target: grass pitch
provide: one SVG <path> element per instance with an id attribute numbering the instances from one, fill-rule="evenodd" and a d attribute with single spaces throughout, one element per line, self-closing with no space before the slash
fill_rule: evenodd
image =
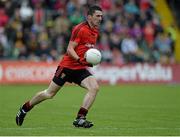
<path id="1" fill-rule="evenodd" d="M 62 88 L 54 98 L 54 99 L 46 101 L 35 107 L 28 113 L 23 125 L 20 127 L 16 126 L 15 121 L 15 116 L 19 108 L 25 101 L 30 99 L 37 91 L 42 90 L 48 86 L 44 85 L 12 85 L 10 86 L 0 85 L 0 136 L 9 136 L 13 135 L 18 136 L 24 135 L 25 136 L 87 136 L 95 135 L 93 136 L 115 136 L 125 135 L 132 136 L 130 135 L 140 136 L 161 136 L 180 135 L 180 85 L 131 85 L 109 86 L 101 86 L 100 91 L 95 102 L 88 115 L 88 120 L 93 121 L 95 126 L 89 129 L 77 128 L 73 127 L 72 123 L 74 119 L 85 94 L 85 90 L 77 86 L 66 86 Z"/>

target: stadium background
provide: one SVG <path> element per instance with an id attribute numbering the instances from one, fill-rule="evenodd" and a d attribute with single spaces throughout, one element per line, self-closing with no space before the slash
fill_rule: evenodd
<path id="1" fill-rule="evenodd" d="M 180 81 L 180 30 L 180 12 L 179 10 L 180 6 L 178 0 L 0 0 L 0 109 L 0 135 L 180 135 L 179 114 L 180 116 L 180 103 L 178 98 L 180 89 L 179 85 Z M 95 127 L 89 130 L 75 129 L 71 126 L 71 122 L 77 109 L 81 102 L 80 101 L 84 94 L 81 89 L 72 85 L 65 85 L 63 94 L 57 95 L 54 101 L 46 102 L 32 113 L 26 120 L 24 127 L 20 128 L 15 125 L 14 116 L 20 104 L 33 95 L 39 90 L 46 88 L 55 71 L 58 62 L 66 50 L 72 27 L 85 19 L 85 15 L 87 7 L 92 4 L 97 4 L 102 7 L 104 14 L 102 25 L 100 29 L 101 33 L 97 43 L 97 48 L 102 52 L 102 64 L 90 69 L 94 74 L 102 86 L 97 101 L 93 107 L 89 117 L 97 123 Z M 53 117 L 49 117 L 49 112 Z"/>

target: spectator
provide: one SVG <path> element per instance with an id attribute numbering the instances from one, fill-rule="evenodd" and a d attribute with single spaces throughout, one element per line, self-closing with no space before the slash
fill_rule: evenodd
<path id="1" fill-rule="evenodd" d="M 42 25 L 44 25 L 45 19 L 45 11 L 42 6 L 42 2 L 41 1 L 37 1 L 35 4 L 34 13 L 34 25 L 37 25 L 39 27 Z"/>
<path id="2" fill-rule="evenodd" d="M 6 15 L 5 10 L 4 8 L 0 8 L 0 27 L 6 27 L 4 26 L 8 23 L 9 17 Z"/>
<path id="3" fill-rule="evenodd" d="M 146 22 L 146 23 L 143 30 L 145 40 L 146 40 L 149 46 L 152 46 L 154 40 L 155 30 L 151 22 L 150 21 Z"/>
<path id="4" fill-rule="evenodd" d="M 71 15 L 70 16 L 69 18 L 73 26 L 83 21 L 84 19 L 82 15 L 81 16 L 81 12 L 76 10 L 77 11 L 73 11 L 75 12 Z"/>
<path id="5" fill-rule="evenodd" d="M 99 47 L 100 50 L 102 54 L 102 61 L 109 62 L 111 62 L 113 60 L 112 57 L 112 53 L 110 49 L 110 46 L 108 36 L 106 33 L 102 33 L 101 36 L 98 47 Z"/>
<path id="6" fill-rule="evenodd" d="M 135 38 L 134 40 L 132 36 L 128 31 L 126 34 L 126 36 L 122 41 L 121 46 L 121 50 L 124 57 L 126 63 L 137 62 L 143 62 L 142 53 L 138 46 L 136 40 L 135 42 Z"/>
<path id="7" fill-rule="evenodd" d="M 3 49 L 3 55 L 6 57 L 10 54 L 10 50 L 11 50 L 10 47 L 8 44 L 7 36 L 6 36 L 4 31 L 5 31 L 3 27 L 0 27 L 0 44 L 2 46 L 1 48 L 3 48 L 1 50 Z M 2 51 L 1 52 L 2 52 Z"/>
<path id="8" fill-rule="evenodd" d="M 57 34 L 61 34 L 64 33 L 69 32 L 69 29 L 71 24 L 67 17 L 66 13 L 64 12 L 63 11 L 62 15 L 57 17 L 54 22 L 54 29 Z"/>
<path id="9" fill-rule="evenodd" d="M 132 14 L 139 14 L 139 9 L 135 2 L 135 0 L 129 0 L 129 2 L 127 2 L 124 6 L 126 12 Z"/>
<path id="10" fill-rule="evenodd" d="M 1 43 L 0 44 L 0 59 L 1 61 L 4 57 L 4 49 Z"/>
<path id="11" fill-rule="evenodd" d="M 88 6 L 93 3 L 101 5 L 104 11 L 103 21 L 101 29 L 103 35 L 99 39 L 98 46 L 102 50 L 103 62 L 111 64 L 115 64 L 124 63 L 124 61 L 130 62 L 154 62 L 161 61 L 161 47 L 157 46 L 160 41 L 164 42 L 159 39 L 159 33 L 169 34 L 165 36 L 168 40 L 171 48 L 170 54 L 164 54 L 169 61 L 174 63 L 174 47 L 176 39 L 176 35 L 174 32 L 174 27 L 172 26 L 164 30 L 162 26 L 158 15 L 154 9 L 154 3 L 150 0 L 120 0 L 122 1 L 116 0 L 111 1 L 109 0 L 55 0 L 51 1 L 35 0 L 31 0 L 19 1 L 15 0 L 13 1 L 4 1 L 4 6 L 0 10 L 0 25 L 4 30 L 0 33 L 1 39 L 1 58 L 10 59 L 18 58 L 19 59 L 35 60 L 37 61 L 42 60 L 46 61 L 55 60 L 63 55 L 66 49 L 70 35 L 69 30 L 76 24 L 83 20 L 84 20 L 84 15 Z M 127 60 L 124 49 L 124 44 L 128 46 L 125 49 L 132 46 L 135 52 L 134 53 L 133 58 Z M 23 32 L 21 38 L 19 38 L 19 32 Z M 127 30 L 131 37 L 127 36 Z M 40 48 L 43 53 L 38 52 Z"/>
<path id="12" fill-rule="evenodd" d="M 170 63 L 170 58 L 172 57 L 171 54 L 172 56 L 171 50 L 171 46 L 172 40 L 166 35 L 162 33 L 159 33 L 156 38 L 154 42 L 154 46 L 159 52 L 159 56 L 158 61 L 159 61 L 164 64 L 169 63 Z"/>
<path id="13" fill-rule="evenodd" d="M 116 65 L 120 65 L 125 63 L 122 53 L 120 52 L 121 51 L 115 48 L 113 48 L 112 51 L 112 64 Z"/>

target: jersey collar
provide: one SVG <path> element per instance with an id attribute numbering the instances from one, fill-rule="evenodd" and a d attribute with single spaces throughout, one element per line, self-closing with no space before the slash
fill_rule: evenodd
<path id="1" fill-rule="evenodd" d="M 88 21 L 86 21 L 87 26 L 93 31 L 98 31 L 100 29 L 93 27 L 91 27 Z"/>

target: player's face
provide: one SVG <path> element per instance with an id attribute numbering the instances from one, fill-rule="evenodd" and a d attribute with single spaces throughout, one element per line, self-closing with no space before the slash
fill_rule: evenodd
<path id="1" fill-rule="evenodd" d="M 95 27 L 99 27 L 102 21 L 102 16 L 103 18 L 102 11 L 96 10 L 92 16 L 91 17 L 91 24 Z"/>

